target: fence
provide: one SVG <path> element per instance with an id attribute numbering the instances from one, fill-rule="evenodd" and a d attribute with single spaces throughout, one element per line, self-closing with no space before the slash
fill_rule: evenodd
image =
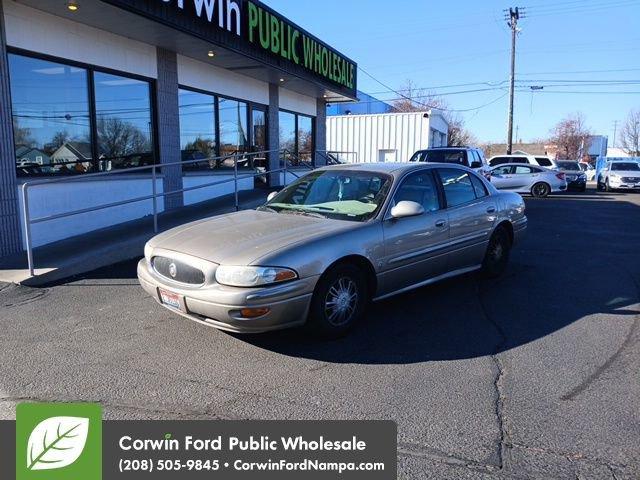
<path id="1" fill-rule="evenodd" d="M 35 273 L 33 250 L 32 225 L 106 209 L 151 200 L 153 204 L 153 232 L 158 233 L 158 199 L 195 190 L 212 187 L 233 182 L 234 186 L 234 203 L 237 211 L 239 207 L 239 195 L 238 182 L 243 179 L 265 177 L 275 174 L 284 173 L 285 185 L 288 173 L 299 179 L 299 175 L 290 170 L 289 164 L 310 169 L 315 168 L 310 164 L 299 160 L 297 156 L 286 150 L 273 150 L 257 152 L 235 152 L 229 155 L 207 159 L 200 159 L 170 163 L 147 165 L 139 167 L 73 176 L 25 182 L 22 186 L 23 214 L 23 220 L 29 272 L 32 277 Z M 35 218 L 31 218 L 29 206 L 29 190 L 38 186 L 74 182 L 91 178 L 103 178 L 142 172 L 151 171 L 152 194 L 67 212 Z M 182 168 L 205 162 L 212 165 L 230 161 L 233 161 L 233 178 L 203 184 L 166 192 L 157 192 L 158 170 L 169 167 L 178 166 Z M 269 170 L 268 166 L 256 167 L 253 159 L 268 157 L 274 154 L 278 156 L 281 168 Z M 238 165 L 241 162 L 252 167 L 252 173 L 239 172 Z"/>

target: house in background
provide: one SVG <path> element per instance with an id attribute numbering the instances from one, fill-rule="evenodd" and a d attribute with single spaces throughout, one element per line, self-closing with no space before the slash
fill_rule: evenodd
<path id="1" fill-rule="evenodd" d="M 51 159 L 46 153 L 41 150 L 36 148 L 22 145 L 16 147 L 16 163 L 18 166 L 39 165 L 47 165 L 51 163 Z"/>

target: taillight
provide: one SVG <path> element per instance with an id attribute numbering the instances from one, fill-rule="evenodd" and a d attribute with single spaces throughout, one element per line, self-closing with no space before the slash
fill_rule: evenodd
<path id="1" fill-rule="evenodd" d="M 561 180 L 565 180 L 566 176 L 565 173 L 558 173 L 557 172 L 556 177 Z"/>

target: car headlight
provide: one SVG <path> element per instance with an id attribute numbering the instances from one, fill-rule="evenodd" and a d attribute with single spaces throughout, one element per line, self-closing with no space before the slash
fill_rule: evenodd
<path id="1" fill-rule="evenodd" d="M 150 242 L 147 242 L 145 245 L 144 250 L 144 254 L 145 258 L 149 261 L 151 260 L 151 256 L 153 248 L 151 247 Z"/>
<path id="2" fill-rule="evenodd" d="M 236 266 L 219 266 L 216 271 L 215 276 L 218 283 L 229 286 L 240 287 L 251 287 L 264 286 L 292 280 L 298 278 L 297 273 L 291 269 L 274 267 Z"/>
<path id="3" fill-rule="evenodd" d="M 619 175 L 615 174 L 610 174 L 610 178 L 617 179 L 619 178 Z"/>

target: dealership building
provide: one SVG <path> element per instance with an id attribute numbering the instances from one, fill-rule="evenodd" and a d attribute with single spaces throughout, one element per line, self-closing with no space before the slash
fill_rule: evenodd
<path id="1" fill-rule="evenodd" d="M 23 184 L 29 184 L 27 201 L 31 218 L 42 218 L 86 210 L 81 214 L 32 225 L 31 236 L 34 247 L 152 214 L 152 200 L 126 204 L 126 200 L 169 191 L 173 193 L 157 200 L 159 211 L 193 204 L 235 191 L 233 182 L 200 189 L 194 187 L 234 178 L 234 170 L 277 170 L 282 165 L 283 149 L 293 162 L 322 164 L 324 156 L 317 153 L 326 150 L 326 105 L 356 100 L 357 64 L 258 0 L 0 0 L 0 258 L 25 249 Z M 255 188 L 253 177 L 240 180 L 239 189 Z M 92 208 L 120 201 L 123 205 L 96 211 Z M 282 182 L 281 175 L 268 177 L 272 185 Z M 154 182 L 149 165 L 159 165 Z"/>

